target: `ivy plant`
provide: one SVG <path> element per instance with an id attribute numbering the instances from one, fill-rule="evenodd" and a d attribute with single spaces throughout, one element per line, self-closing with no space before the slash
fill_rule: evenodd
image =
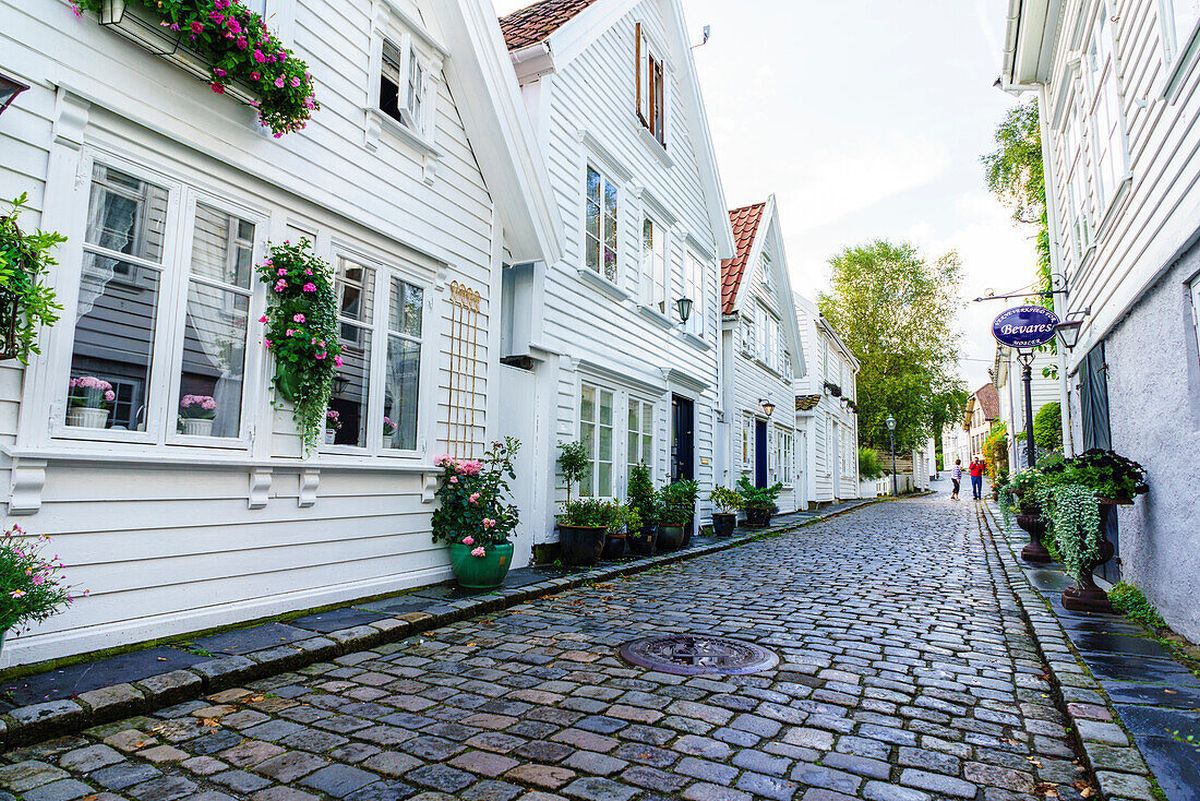
<path id="1" fill-rule="evenodd" d="M 260 320 L 266 327 L 263 345 L 274 354 L 276 368 L 273 384 L 278 397 L 293 404 L 293 414 L 306 456 L 322 441 L 334 376 L 342 364 L 337 317 L 337 304 L 332 270 L 329 264 L 311 253 L 309 240 L 303 239 L 296 243 L 286 242 L 269 247 L 269 256 L 258 266 L 259 279 L 269 285 L 267 310 Z"/>
<path id="2" fill-rule="evenodd" d="M 1086 486 L 1078 484 L 1064 484 L 1053 487 L 1046 493 L 1045 498 L 1048 515 L 1051 521 L 1057 549 L 1067 573 L 1080 580 L 1089 568 L 1100 560 L 1100 508 L 1095 491 Z"/>
<path id="3" fill-rule="evenodd" d="M 41 327 L 54 325 L 63 307 L 57 303 L 55 293 L 44 281 L 51 267 L 57 263 L 51 254 L 54 248 L 66 241 L 66 237 L 56 232 L 39 230 L 24 233 L 18 225 L 18 218 L 27 205 L 27 195 L 23 194 L 7 203 L 11 213 L 0 217 L 0 341 L 0 358 L 14 358 L 26 365 L 31 355 L 41 353 L 36 340 Z"/>
<path id="4" fill-rule="evenodd" d="M 178 33 L 181 44 L 197 53 L 211 65 L 210 88 L 221 95 L 233 82 L 245 86 L 258 98 L 250 104 L 258 110 L 262 126 L 270 128 L 276 138 L 304 128 L 312 113 L 320 108 L 315 98 L 314 82 L 307 66 L 271 32 L 263 18 L 243 4 L 229 0 L 126 0 L 131 4 L 140 5 L 158 19 L 162 28 Z M 99 12 L 109 0 L 71 0 L 76 16 L 85 11 Z"/>

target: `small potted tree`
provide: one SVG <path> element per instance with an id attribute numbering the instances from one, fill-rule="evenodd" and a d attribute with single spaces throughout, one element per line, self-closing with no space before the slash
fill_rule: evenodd
<path id="1" fill-rule="evenodd" d="M 640 526 L 628 530 L 628 543 L 630 551 L 637 555 L 650 555 L 654 553 L 657 535 L 657 526 L 659 510 L 659 498 L 654 487 L 649 467 L 643 463 L 631 468 L 627 486 L 627 504 L 631 511 L 637 514 Z"/>
<path id="2" fill-rule="evenodd" d="M 726 487 L 715 487 L 710 496 L 710 500 L 720 511 L 713 513 L 713 525 L 714 533 L 719 537 L 728 537 L 732 535 L 737 523 L 737 514 L 745 506 L 742 496 L 736 491 Z"/>
<path id="3" fill-rule="evenodd" d="M 1062 592 L 1063 607 L 1072 611 L 1111 612 L 1112 608 L 1105 591 L 1095 583 L 1093 572 L 1114 556 L 1115 549 L 1105 536 L 1106 520 L 1116 506 L 1133 504 L 1136 496 L 1148 492 L 1145 470 L 1137 463 L 1111 451 L 1092 449 L 1078 456 L 1048 467 L 1043 471 L 1047 488 L 1043 496 L 1064 568 L 1075 580 L 1075 584 Z"/>
<path id="4" fill-rule="evenodd" d="M 744 474 L 739 480 L 737 487 L 737 491 L 742 497 L 746 514 L 747 525 L 756 528 L 762 528 L 770 525 L 771 518 L 776 508 L 776 502 L 783 488 L 781 482 L 768 487 L 755 487 Z"/>

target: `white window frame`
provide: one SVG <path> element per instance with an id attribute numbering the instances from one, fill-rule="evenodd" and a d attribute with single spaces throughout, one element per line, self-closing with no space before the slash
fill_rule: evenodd
<path id="1" fill-rule="evenodd" d="M 620 213 L 622 204 L 621 185 L 608 171 L 590 159 L 586 164 L 583 181 L 584 193 L 584 201 L 582 211 L 582 225 L 580 269 L 591 272 L 610 284 L 616 286 L 620 285 L 620 258 L 621 244 Z M 598 175 L 599 203 L 599 211 L 597 221 L 598 229 L 594 231 L 589 230 L 587 207 L 591 199 L 589 189 L 591 173 Z M 588 256 L 592 239 L 596 240 L 597 258 L 595 270 L 588 265 Z M 605 272 L 605 255 L 608 250 L 613 251 L 613 277 L 607 276 Z M 615 233 L 613 247 L 608 247 L 606 235 L 609 222 L 613 225 Z M 607 204 L 608 186 L 615 192 L 615 206 L 610 214 Z"/>
<path id="2" fill-rule="evenodd" d="M 762 319 L 756 330 L 755 355 L 758 360 L 772 371 L 779 372 L 779 348 L 781 336 L 781 328 L 780 321 L 769 311 L 765 305 L 760 304 L 756 315 Z"/>
<path id="3" fill-rule="evenodd" d="M 431 184 L 441 154 L 436 145 L 437 133 L 438 101 L 442 64 L 446 54 L 444 48 L 407 15 L 400 12 L 387 0 L 376 0 L 368 78 L 366 145 L 373 150 L 377 147 L 381 131 L 386 130 L 417 151 L 422 156 L 424 169 L 423 180 Z M 400 120 L 379 108 L 384 45 L 386 40 L 399 54 L 397 102 Z M 406 96 L 410 76 L 415 66 L 421 74 L 419 112 L 416 116 Z"/>
<path id="4" fill-rule="evenodd" d="M 772 260 L 770 255 L 764 247 L 760 255 L 760 267 L 762 275 L 762 282 L 765 290 L 773 295 L 775 291 L 775 280 L 772 265 Z"/>
<path id="5" fill-rule="evenodd" d="M 628 470 L 639 464 L 644 464 L 649 468 L 652 480 L 656 479 L 655 437 L 655 425 L 656 419 L 654 402 L 635 395 L 629 395 L 627 399 L 625 440 L 626 450 L 626 469 Z M 630 451 L 629 442 L 631 436 L 636 436 L 636 451 Z M 637 428 L 629 427 L 630 419 L 637 419 Z M 647 421 L 646 412 L 649 411 L 648 428 L 644 425 Z M 644 441 L 648 436 L 649 444 Z M 625 477 L 627 484 L 628 472 Z M 614 476 L 614 486 L 616 481 Z"/>
<path id="6" fill-rule="evenodd" d="M 794 477 L 793 472 L 795 448 L 794 441 L 794 431 L 780 426 L 776 431 L 778 481 L 788 488 L 794 486 Z"/>
<path id="7" fill-rule="evenodd" d="M 1095 217 L 1094 229 L 1102 226 L 1117 198 L 1121 185 L 1128 176 L 1129 164 L 1124 116 L 1117 70 L 1116 49 L 1111 22 L 1103 1 L 1093 23 L 1083 56 L 1082 72 L 1086 107 L 1085 116 L 1088 122 L 1091 144 L 1089 151 L 1092 170 Z"/>
<path id="8" fill-rule="evenodd" d="M 752 414 L 747 412 L 742 415 L 741 435 L 742 439 L 741 444 L 741 466 L 743 470 L 749 470 L 752 466 L 754 462 L 755 440 L 755 427 L 756 417 Z"/>
<path id="9" fill-rule="evenodd" d="M 756 333 L 756 323 L 753 308 L 746 308 L 740 312 L 739 316 L 740 320 L 741 342 L 740 347 L 741 353 L 745 356 L 751 358 L 755 357 Z"/>
<path id="10" fill-rule="evenodd" d="M 329 453 L 413 460 L 423 459 L 428 451 L 430 425 L 435 423 L 431 416 L 427 395 L 431 365 L 431 344 L 437 337 L 431 335 L 432 302 L 435 291 L 433 279 L 415 266 L 384 258 L 345 240 L 338 240 L 334 245 L 331 263 L 336 275 L 339 260 L 344 258 L 369 269 L 372 274 L 372 316 L 368 324 L 350 323 L 370 333 L 371 351 L 367 374 L 368 387 L 367 420 L 363 445 L 345 444 L 319 444 L 319 451 Z M 391 279 L 397 279 L 420 288 L 423 294 L 418 383 L 416 445 L 414 449 L 382 448 L 382 420 L 384 416 L 386 393 L 387 346 L 389 337 L 394 336 L 389 327 Z M 343 319 L 340 313 L 340 288 L 334 283 L 339 300 L 339 335 Z"/>
<path id="11" fill-rule="evenodd" d="M 583 425 L 586 421 L 595 427 L 594 443 L 589 455 L 589 468 L 590 486 L 585 488 L 582 479 L 580 483 L 580 497 L 611 499 L 615 497 L 618 483 L 617 466 L 617 436 L 624 436 L 625 432 L 618 424 L 620 418 L 617 406 L 617 391 L 605 385 L 588 380 L 580 382 L 577 407 L 577 441 L 583 441 Z M 610 450 L 606 459 L 601 459 L 600 446 L 601 441 L 600 430 L 602 426 L 600 413 L 602 395 L 608 395 L 612 417 L 610 443 Z M 590 389 L 595 393 L 595 420 L 584 421 L 582 413 L 584 392 Z M 610 493 L 601 495 L 599 491 L 599 464 L 608 464 L 610 468 Z"/>
<path id="12" fill-rule="evenodd" d="M 258 380 L 261 358 L 251 323 L 261 314 L 264 294 L 256 277 L 252 277 L 247 314 L 246 345 L 238 437 L 223 438 L 187 436 L 177 433 L 178 397 L 182 369 L 195 211 L 197 201 L 255 224 L 253 262 L 261 261 L 267 238 L 269 212 L 223 195 L 219 198 L 179 178 L 165 175 L 113 153 L 88 148 L 81 157 L 81 174 L 87 175 L 87 191 L 81 191 L 77 214 L 85 220 L 89 212 L 93 168 L 100 163 L 162 188 L 167 194 L 161 261 L 156 263 L 136 256 L 112 252 L 84 242 L 81 234 L 72 276 L 63 278 L 79 287 L 85 252 L 105 253 L 143 269 L 154 269 L 159 275 L 151 360 L 143 402 L 145 406 L 145 430 L 90 429 L 65 425 L 68 387 L 74 352 L 78 294 L 68 306 L 53 349 L 40 359 L 38 367 L 51 381 L 50 410 L 46 436 L 63 444 L 110 443 L 148 446 L 157 451 L 180 446 L 205 450 L 249 450 L 262 389 Z"/>
<path id="13" fill-rule="evenodd" d="M 669 229 L 652 214 L 644 212 L 642 216 L 642 224 L 639 230 L 639 245 L 641 296 L 644 305 L 664 316 L 671 315 L 670 282 L 670 250 Z M 651 236 L 651 244 L 647 248 L 646 235 L 646 226 L 650 226 Z"/>
<path id="14" fill-rule="evenodd" d="M 639 22 L 635 24 L 635 104 L 638 120 L 649 136 L 663 149 L 667 149 L 667 119 L 669 115 L 668 88 L 670 84 L 670 70 L 666 61 L 657 54 L 664 52 L 647 32 L 644 24 Z M 657 92 L 660 105 L 657 109 L 652 108 L 653 88 L 656 81 L 655 66 L 660 74 L 661 85 Z"/>
<path id="15" fill-rule="evenodd" d="M 1197 34 L 1200 30 L 1200 4 L 1193 0 L 1159 0 L 1158 6 L 1160 25 L 1160 33 L 1163 49 L 1163 61 L 1168 76 L 1167 89 L 1176 82 L 1178 76 L 1194 56 Z M 1178 13 L 1177 9 L 1186 4 L 1191 4 L 1194 10 L 1189 14 Z M 1186 26 L 1181 30 L 1178 24 L 1182 18 Z"/>
<path id="16" fill-rule="evenodd" d="M 691 317 L 686 325 L 688 333 L 703 339 L 707 330 L 708 288 L 709 263 L 689 248 L 685 255 L 684 297 L 690 298 L 693 302 Z"/>

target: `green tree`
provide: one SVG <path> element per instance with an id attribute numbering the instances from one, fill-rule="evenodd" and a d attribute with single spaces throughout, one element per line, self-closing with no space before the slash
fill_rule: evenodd
<path id="1" fill-rule="evenodd" d="M 1046 203 L 1046 191 L 1037 100 L 1033 99 L 1010 108 L 994 135 L 995 149 L 982 157 L 987 187 L 1011 210 L 1014 221 L 1019 224 L 1036 225 L 1037 273 L 1037 289 L 1046 292 L 1052 290 L 1050 249 Z M 1049 308 L 1053 307 L 1052 296 L 1047 295 L 1030 299 Z"/>
<path id="2" fill-rule="evenodd" d="M 1051 402 L 1042 406 L 1034 416 L 1033 428 L 1034 438 L 1036 446 L 1046 451 L 1062 451 L 1063 438 L 1061 408 L 1059 402 Z"/>
<path id="3" fill-rule="evenodd" d="M 890 413 L 896 420 L 896 444 L 899 451 L 911 450 L 939 431 L 943 422 L 960 413 L 967 393 L 956 373 L 959 338 L 952 325 L 960 305 L 961 263 L 956 253 L 949 252 L 930 264 L 912 244 L 879 240 L 846 249 L 831 259 L 832 274 L 831 291 L 820 296 L 818 304 L 822 315 L 834 326 L 860 363 L 857 402 L 862 443 L 886 450 L 890 442 L 885 420 Z"/>

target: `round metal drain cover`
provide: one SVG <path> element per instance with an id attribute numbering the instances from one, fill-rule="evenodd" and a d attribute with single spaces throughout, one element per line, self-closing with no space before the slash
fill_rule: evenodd
<path id="1" fill-rule="evenodd" d="M 778 664 L 778 656 L 759 646 L 739 640 L 698 635 L 661 635 L 632 641 L 621 646 L 618 651 L 621 657 L 632 664 L 675 675 L 694 675 L 712 673 L 732 675 L 753 673 L 770 669 Z"/>

